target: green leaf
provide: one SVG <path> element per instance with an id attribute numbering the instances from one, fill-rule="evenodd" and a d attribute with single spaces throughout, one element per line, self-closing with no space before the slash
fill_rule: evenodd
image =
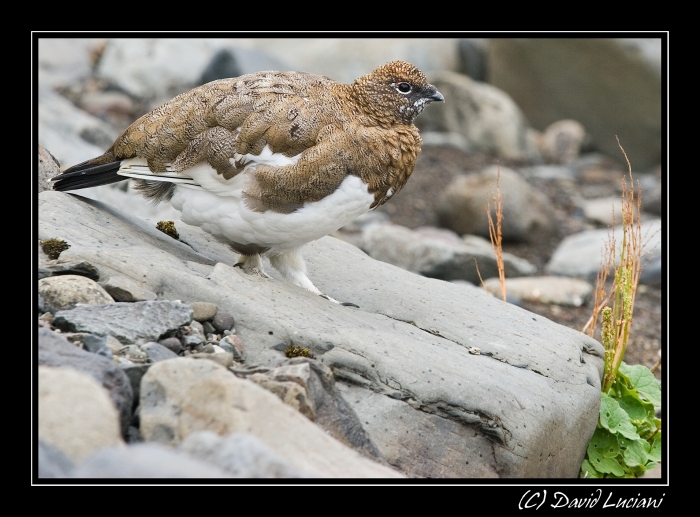
<path id="1" fill-rule="evenodd" d="M 654 417 L 654 410 L 652 406 L 641 402 L 638 398 L 628 395 L 626 395 L 618 400 L 618 404 L 628 415 L 632 421 L 646 421 L 650 416 Z"/>
<path id="2" fill-rule="evenodd" d="M 588 460 L 584 460 L 581 466 L 580 478 L 602 478 L 603 474 L 596 471 L 592 464 Z"/>
<path id="3" fill-rule="evenodd" d="M 620 463 L 616 459 L 605 458 L 593 460 L 593 465 L 595 465 L 595 469 L 602 473 L 608 474 L 612 474 L 619 477 L 624 476 L 625 472 L 620 465 Z"/>
<path id="4" fill-rule="evenodd" d="M 657 463 L 661 463 L 661 456 L 662 450 L 661 431 L 659 431 L 654 437 L 653 441 L 650 448 L 649 455 L 651 460 Z"/>
<path id="5" fill-rule="evenodd" d="M 600 427 L 597 427 L 587 448 L 588 460 L 593 468 L 600 473 L 607 473 L 619 476 L 623 475 L 624 471 L 620 465 L 618 457 L 621 451 L 620 450 L 617 437 L 608 431 Z"/>
<path id="6" fill-rule="evenodd" d="M 644 440 L 630 440 L 620 437 L 620 445 L 623 450 L 623 456 L 625 464 L 629 467 L 644 467 L 651 459 L 649 455 L 650 444 Z"/>
<path id="7" fill-rule="evenodd" d="M 621 408 L 617 400 L 602 392 L 600 411 L 600 424 L 606 429 L 613 433 L 619 434 L 631 440 L 636 440 L 640 439 L 635 427 L 632 423 L 628 414 L 625 410 Z"/>
<path id="8" fill-rule="evenodd" d="M 656 379 L 651 371 L 646 367 L 642 365 L 628 365 L 622 361 L 619 369 L 629 380 L 630 386 L 635 388 L 647 401 L 656 407 L 661 406 L 661 397 L 660 382 Z"/>

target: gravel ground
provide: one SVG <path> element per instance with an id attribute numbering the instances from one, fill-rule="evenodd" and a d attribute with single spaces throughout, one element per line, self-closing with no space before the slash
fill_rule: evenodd
<path id="1" fill-rule="evenodd" d="M 452 148 L 431 146 L 424 148 L 419 157 L 415 172 L 402 191 L 379 209 L 387 213 L 393 223 L 412 228 L 423 226 L 438 226 L 435 209 L 438 196 L 455 175 L 477 171 L 496 160 L 481 154 L 467 154 Z M 587 175 L 575 182 L 539 181 L 535 186 L 547 194 L 554 204 L 559 224 L 560 234 L 548 242 L 535 244 L 504 244 L 504 250 L 531 261 L 538 269 L 537 275 L 545 274 L 544 268 L 559 243 L 564 237 L 583 230 L 596 228 L 582 218 L 581 211 L 576 209 L 575 199 L 601 197 L 620 194 L 619 175 L 609 174 Z M 657 365 L 661 357 L 662 309 L 664 302 L 660 288 L 641 285 L 636 296 L 630 340 L 626 349 L 625 361 L 629 364 L 642 364 L 654 370 L 658 379 L 661 375 L 661 365 Z M 570 328 L 581 330 L 591 316 L 592 304 L 576 308 L 532 303 L 522 303 L 524 308 Z M 510 164 L 501 160 L 500 165 L 516 168 L 518 164 Z M 600 333 L 598 329 L 594 337 L 600 340 Z M 619 166 L 610 166 L 622 170 Z"/>

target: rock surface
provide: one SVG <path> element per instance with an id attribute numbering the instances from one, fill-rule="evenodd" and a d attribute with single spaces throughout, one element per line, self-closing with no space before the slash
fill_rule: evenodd
<path id="1" fill-rule="evenodd" d="M 168 445 L 177 445 L 195 431 L 212 431 L 223 436 L 244 432 L 253 434 L 278 455 L 299 469 L 315 477 L 402 477 L 393 470 L 368 460 L 352 449 L 337 442 L 299 413 L 253 382 L 238 378 L 225 368 L 210 361 L 194 361 L 182 357 L 154 364 L 141 381 L 141 432 L 144 439 Z"/>
<path id="2" fill-rule="evenodd" d="M 40 366 L 38 373 L 39 392 L 38 405 L 39 439 L 57 448 L 75 463 L 81 463 L 95 452 L 101 449 L 123 443 L 120 432 L 119 415 L 108 394 L 100 384 L 90 376 L 72 369 L 56 368 Z"/>
<path id="3" fill-rule="evenodd" d="M 542 129 L 559 119 L 572 118 L 583 124 L 591 135 L 595 146 L 613 157 L 620 152 L 614 135 L 618 135 L 635 167 L 647 171 L 661 160 L 662 126 L 662 38 L 569 38 L 565 39 L 535 38 L 497 38 L 490 40 L 486 51 L 489 65 L 488 81 L 511 95 L 536 129 Z"/>
<path id="4" fill-rule="evenodd" d="M 58 234 L 71 244 L 65 259 L 89 261 L 103 275 L 125 274 L 165 300 L 210 301 L 236 318 L 236 333 L 246 345 L 246 364 L 276 367 L 285 360 L 281 350 L 293 344 L 308 348 L 319 361 L 331 368 L 341 388 L 354 395 L 346 398 L 383 456 L 394 466 L 404 465 L 405 475 L 425 477 L 439 472 L 449 477 L 476 477 L 487 472 L 504 477 L 575 477 L 597 419 L 603 348 L 596 341 L 516 307 L 451 284 L 418 276 L 368 257 L 353 246 L 327 237 L 305 247 L 310 278 L 331 297 L 356 303 L 360 310 L 339 306 L 281 281 L 248 277 L 229 265 L 234 261 L 230 250 L 193 227 L 180 226 L 181 243 L 110 207 L 73 195 L 46 191 L 40 195 L 40 233 Z M 396 459 L 394 432 L 400 428 L 409 433 L 401 441 L 414 444 Z M 218 407 L 206 396 L 188 407 Z M 173 359 L 153 364 L 144 377 L 142 384 L 155 368 L 181 360 Z M 142 433 L 149 425 L 141 407 Z M 430 435 L 421 432 L 430 424 L 438 427 Z M 207 361 L 198 368 L 222 368 Z M 191 433 L 201 424 L 192 422 Z M 174 442 L 182 440 L 166 432 Z M 465 446 L 465 435 L 473 437 Z"/>
<path id="5" fill-rule="evenodd" d="M 444 191 L 438 210 L 438 214 L 441 225 L 451 229 L 460 234 L 474 234 L 489 238 L 489 224 L 486 210 L 487 200 L 490 207 L 492 219 L 496 223 L 495 207 L 497 202 L 493 199 L 497 192 L 497 183 L 500 169 L 500 190 L 503 202 L 502 236 L 504 241 L 543 241 L 556 234 L 555 218 L 551 203 L 546 196 L 529 185 L 521 175 L 508 168 L 491 166 L 477 174 L 457 176 Z"/>
<path id="6" fill-rule="evenodd" d="M 122 370 L 112 361 L 100 355 L 84 351 L 69 342 L 62 336 L 41 327 L 39 330 L 38 357 L 39 366 L 58 367 L 67 367 L 89 375 L 99 383 L 107 391 L 112 402 L 118 411 L 122 434 L 125 434 L 131 419 L 133 393 L 129 380 Z"/>

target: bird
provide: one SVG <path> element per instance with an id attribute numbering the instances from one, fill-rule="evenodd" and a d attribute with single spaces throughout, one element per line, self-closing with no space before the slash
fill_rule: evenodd
<path id="1" fill-rule="evenodd" d="M 341 303 L 321 292 L 308 277 L 301 246 L 331 233 L 396 196 L 412 174 L 423 142 L 413 120 L 431 103 L 445 98 L 417 67 L 401 60 L 389 62 L 348 84 L 307 72 L 264 71 L 212 81 L 180 94 L 132 123 L 104 154 L 70 167 L 52 179 L 54 191 L 70 191 L 134 179 L 135 189 L 155 203 L 169 201 L 186 224 L 199 227 L 240 255 L 234 265 L 247 274 L 268 278 L 261 259 L 266 256 L 285 281 L 336 303 Z"/>

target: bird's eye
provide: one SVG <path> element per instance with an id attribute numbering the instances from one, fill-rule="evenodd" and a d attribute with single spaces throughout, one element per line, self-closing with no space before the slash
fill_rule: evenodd
<path id="1" fill-rule="evenodd" d="M 404 94 L 409 93 L 411 90 L 411 86 L 408 82 L 402 82 L 397 84 L 397 87 L 398 91 Z"/>

